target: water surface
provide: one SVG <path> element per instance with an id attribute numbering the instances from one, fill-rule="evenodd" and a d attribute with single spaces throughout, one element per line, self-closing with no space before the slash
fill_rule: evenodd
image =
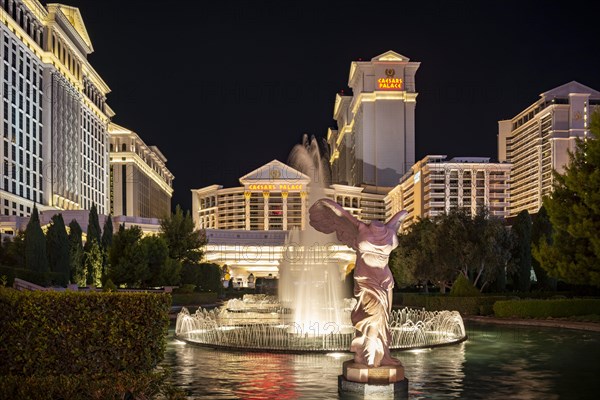
<path id="1" fill-rule="evenodd" d="M 528 399 L 596 399 L 598 395 L 598 382 L 600 375 L 600 333 L 550 328 L 496 326 L 467 322 L 468 341 L 455 345 L 430 349 L 395 352 L 405 367 L 405 373 L 409 380 L 409 398 L 414 399 L 500 399 L 505 400 Z M 177 385 L 184 389 L 192 399 L 337 399 L 337 377 L 341 372 L 342 361 L 352 358 L 352 354 L 307 355 L 275 354 L 221 351 L 186 344 L 175 339 L 171 330 L 163 364 L 172 368 Z"/>

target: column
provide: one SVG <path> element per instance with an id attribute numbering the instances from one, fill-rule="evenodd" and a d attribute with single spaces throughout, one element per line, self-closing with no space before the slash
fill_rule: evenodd
<path id="1" fill-rule="evenodd" d="M 444 208 L 446 214 L 450 212 L 450 177 L 451 171 L 449 168 L 445 168 L 444 171 L 445 196 L 445 204 Z"/>
<path id="2" fill-rule="evenodd" d="M 281 192 L 283 207 L 283 230 L 288 230 L 287 226 L 288 208 L 287 204 L 288 192 L 286 191 Z"/>
<path id="3" fill-rule="evenodd" d="M 477 204 L 476 200 L 477 188 L 476 181 L 477 183 L 477 170 L 475 169 L 471 169 L 471 216 L 475 216 L 477 212 Z"/>
<path id="4" fill-rule="evenodd" d="M 245 204 L 245 228 L 246 230 L 250 230 L 250 203 L 251 193 L 250 191 L 246 191 L 244 192 Z"/>
<path id="5" fill-rule="evenodd" d="M 301 193 L 300 191 L 301 201 L 301 230 L 304 230 L 306 227 L 306 201 L 307 193 L 306 191 L 302 191 Z"/>
<path id="6" fill-rule="evenodd" d="M 457 203 L 457 207 L 462 210 L 463 204 L 463 170 L 459 169 L 457 173 L 457 181 L 458 179 L 457 185 L 458 183 L 457 194 L 458 198 Z"/>
<path id="7" fill-rule="evenodd" d="M 490 175 L 488 170 L 486 169 L 484 172 L 484 205 L 488 210 L 489 208 L 489 185 L 490 185 L 489 181 Z"/>
<path id="8" fill-rule="evenodd" d="M 263 211 L 264 209 L 264 223 L 263 221 L 264 226 L 264 230 L 269 230 L 269 198 L 270 192 L 268 191 L 263 191 L 264 206 Z"/>

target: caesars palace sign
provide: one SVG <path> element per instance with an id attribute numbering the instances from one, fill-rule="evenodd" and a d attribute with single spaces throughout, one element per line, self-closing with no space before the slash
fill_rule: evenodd
<path id="1" fill-rule="evenodd" d="M 395 75 L 395 70 L 390 68 L 385 70 L 386 78 L 379 78 L 377 81 L 378 89 L 397 90 L 401 90 L 403 85 L 403 79 L 394 77 Z"/>
<path id="2" fill-rule="evenodd" d="M 251 184 L 247 186 L 249 190 L 269 191 L 278 190 L 284 191 L 299 190 L 303 190 L 303 184 Z"/>

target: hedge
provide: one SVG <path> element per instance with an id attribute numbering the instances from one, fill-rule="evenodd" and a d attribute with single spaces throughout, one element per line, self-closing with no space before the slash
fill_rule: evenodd
<path id="1" fill-rule="evenodd" d="M 120 372 L 95 376 L 90 376 L 78 374 L 74 375 L 53 375 L 45 376 L 35 375 L 31 376 L 13 375 L 0 376 L 0 398 L 13 399 L 27 399 L 46 400 L 67 399 L 71 400 L 108 399 L 149 399 L 158 397 L 171 400 L 178 400 L 186 398 L 182 390 L 176 388 L 171 384 L 165 384 L 169 374 L 165 371 L 154 371 L 142 373 Z"/>
<path id="2" fill-rule="evenodd" d="M 54 272 L 40 273 L 21 268 L 16 268 L 4 266 L 0 266 L 0 276 L 7 276 L 7 286 L 12 286 L 15 278 L 19 278 L 32 283 L 43 286 L 54 285 L 66 287 L 68 283 L 68 278 L 65 274 Z"/>
<path id="3" fill-rule="evenodd" d="M 552 299 L 548 300 L 519 300 L 497 301 L 494 305 L 494 312 L 497 317 L 539 318 L 558 317 L 565 317 L 581 315 L 600 314 L 600 299 Z"/>
<path id="4" fill-rule="evenodd" d="M 168 316 L 171 300 L 170 295 L 141 293 L 22 292 L 0 287 L 0 375 L 62 375 L 77 374 L 90 375 L 117 372 L 134 372 L 151 371 L 163 358 L 169 321 Z"/>
<path id="5" fill-rule="evenodd" d="M 495 302 L 499 300 L 504 300 L 508 298 L 504 296 L 484 296 L 462 297 L 457 297 L 446 295 L 404 293 L 400 293 L 394 295 L 394 302 L 399 304 L 404 307 L 420 308 L 424 308 L 429 311 L 439 311 L 443 310 L 458 311 L 463 315 L 487 315 L 492 314 L 492 307 Z"/>
<path id="6" fill-rule="evenodd" d="M 218 301 L 218 294 L 214 292 L 196 292 L 194 293 L 173 293 L 172 296 L 173 301 L 173 305 L 178 306 L 188 306 L 195 305 L 212 304 Z"/>

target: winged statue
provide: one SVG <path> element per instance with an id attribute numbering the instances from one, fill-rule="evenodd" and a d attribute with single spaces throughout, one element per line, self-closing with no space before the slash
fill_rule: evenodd
<path id="1" fill-rule="evenodd" d="M 354 293 L 358 301 L 351 314 L 351 319 L 355 329 L 355 335 L 350 349 L 355 353 L 354 362 L 372 367 L 399 365 L 400 361 L 391 356 L 389 348 L 391 337 L 389 323 L 392 301 L 393 277 L 388 265 L 389 256 L 392 250 L 398 246 L 397 232 L 401 223 L 407 216 L 407 211 L 401 211 L 396 214 L 385 224 L 378 221 L 366 223 L 359 220 L 337 203 L 329 199 L 320 199 L 309 208 L 310 225 L 319 231 L 327 234 L 335 232 L 338 240 L 356 251 L 356 260 L 354 272 Z"/>

